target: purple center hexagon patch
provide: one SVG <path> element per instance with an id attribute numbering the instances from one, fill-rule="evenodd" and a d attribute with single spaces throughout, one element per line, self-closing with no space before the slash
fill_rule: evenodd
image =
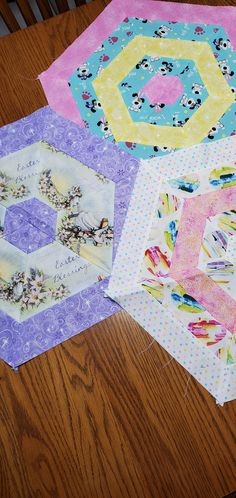
<path id="1" fill-rule="evenodd" d="M 56 237 L 56 228 L 57 212 L 49 206 L 35 198 L 33 198 L 26 201 L 21 202 L 6 209 L 4 224 L 3 236 L 6 240 L 26 253 L 31 253 L 44 246 L 53 242 Z"/>

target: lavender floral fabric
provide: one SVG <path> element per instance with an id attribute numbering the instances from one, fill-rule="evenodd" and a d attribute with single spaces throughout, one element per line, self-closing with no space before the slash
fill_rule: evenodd
<path id="1" fill-rule="evenodd" d="M 113 144 L 92 135 L 85 129 L 81 129 L 75 124 L 59 116 L 46 106 L 27 117 L 0 129 L 1 158 L 39 141 L 43 141 L 78 160 L 115 183 L 113 259 L 114 258 L 128 206 L 129 200 L 138 166 L 138 161 L 133 157 Z M 67 339 L 115 313 L 120 309 L 118 305 L 108 298 L 103 297 L 109 278 L 106 277 L 60 302 L 22 321 L 17 320 L 2 310 L 0 301 L 0 358 L 6 362 L 14 368 Z M 5 240 L 22 250 L 22 254 L 34 253 L 41 246 L 53 242 L 55 235 L 55 213 L 37 199 L 24 200 L 20 199 L 18 203 L 6 210 L 7 214 L 5 218 Z M 37 216 L 33 215 L 37 206 Z M 38 234 L 35 240 L 33 231 Z M 45 208 L 48 212 L 45 219 Z"/>

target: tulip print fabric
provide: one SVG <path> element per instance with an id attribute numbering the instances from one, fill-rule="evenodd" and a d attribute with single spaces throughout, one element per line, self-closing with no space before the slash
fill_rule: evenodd
<path id="1" fill-rule="evenodd" d="M 107 294 L 120 304 L 212 394 L 219 403 L 236 398 L 236 280 L 235 276 L 236 242 L 236 137 L 218 141 L 214 144 L 198 145 L 156 160 L 142 161 L 134 190 Z M 132 245 L 126 243 L 128 232 L 133 241 Z"/>
<path id="2" fill-rule="evenodd" d="M 138 163 L 130 155 L 122 153 L 117 147 L 92 136 L 88 132 L 56 115 L 46 107 L 28 117 L 0 129 L 2 156 L 0 163 L 0 357 L 15 367 L 119 310 L 117 305 L 103 296 L 111 271 L 113 256 L 120 235 Z"/>
<path id="3" fill-rule="evenodd" d="M 178 149 L 204 142 L 208 143 L 235 134 L 236 53 L 235 55 L 236 39 L 234 27 L 236 21 L 236 9 L 232 7 L 209 7 L 142 0 L 134 1 L 114 0 L 85 32 L 39 77 L 43 86 L 50 105 L 57 111 L 84 126 L 100 137 L 108 141 L 115 142 L 123 149 L 138 157 L 145 159 L 164 155 Z"/>

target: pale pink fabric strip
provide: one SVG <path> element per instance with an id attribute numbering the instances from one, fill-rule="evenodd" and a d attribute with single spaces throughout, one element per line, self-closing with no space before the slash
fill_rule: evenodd
<path id="1" fill-rule="evenodd" d="M 179 273 L 185 271 L 192 273 L 192 268 L 197 267 L 203 234 L 207 218 L 215 216 L 216 214 L 235 209 L 236 199 L 236 186 L 232 186 L 224 189 L 215 191 L 190 198 L 185 200 L 182 213 L 180 225 L 178 231 L 178 235 L 172 259 L 170 273 L 172 277 L 176 271 Z"/>
<path id="2" fill-rule="evenodd" d="M 216 283 L 204 273 L 198 270 L 198 273 L 191 277 L 181 278 L 181 276 L 175 275 L 175 279 L 184 290 L 197 301 L 220 323 L 228 330 L 232 333 L 236 333 L 236 301 Z"/>
<path id="3" fill-rule="evenodd" d="M 174 21 L 213 24 L 219 24 L 223 26 L 234 47 L 236 48 L 236 9 L 233 7 L 214 7 L 148 0 L 113 0 L 98 17 L 72 44 L 57 60 L 52 63 L 48 70 L 39 75 L 39 79 L 43 87 L 48 101 L 51 107 L 57 112 L 65 117 L 74 121 L 83 126 L 83 122 L 69 88 L 68 83 L 68 79 L 78 66 L 86 60 L 110 34 L 126 16 L 131 17 L 140 17 L 147 18 L 152 21 L 159 19 L 166 21 Z"/>
<path id="4" fill-rule="evenodd" d="M 231 332 L 236 332 L 236 301 L 216 283 L 204 273 L 197 269 L 202 239 L 207 219 L 221 213 L 235 209 L 236 197 L 236 186 L 232 186 L 224 189 L 200 195 L 190 199 L 185 200 L 175 248 L 173 254 L 169 276 L 171 277 L 183 287 L 185 291 L 195 299 L 203 306 L 222 324 Z"/>

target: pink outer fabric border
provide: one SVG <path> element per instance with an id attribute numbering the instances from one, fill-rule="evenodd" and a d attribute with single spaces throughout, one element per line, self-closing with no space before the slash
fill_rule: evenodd
<path id="1" fill-rule="evenodd" d="M 234 209 L 236 196 L 236 187 L 232 186 L 224 189 L 200 195 L 190 199 L 185 200 L 176 243 L 173 254 L 169 276 L 179 283 L 184 289 L 200 303 L 221 323 L 232 333 L 236 333 L 236 301 L 217 284 L 204 273 L 197 268 L 202 239 L 207 219 L 225 211 L 229 211 Z"/>
<path id="2" fill-rule="evenodd" d="M 190 22 L 194 23 L 219 24 L 224 28 L 233 46 L 236 50 L 236 8 L 228 6 L 224 7 L 217 7 L 148 0 L 113 0 L 97 18 L 64 52 L 47 70 L 39 75 L 39 79 L 43 87 L 49 104 L 51 108 L 66 118 L 84 126 L 84 123 L 70 91 L 68 84 L 68 79 L 78 66 L 86 60 L 110 34 L 126 16 L 131 17 L 136 17 L 147 18 L 151 21 L 161 19 L 169 21 Z"/>

